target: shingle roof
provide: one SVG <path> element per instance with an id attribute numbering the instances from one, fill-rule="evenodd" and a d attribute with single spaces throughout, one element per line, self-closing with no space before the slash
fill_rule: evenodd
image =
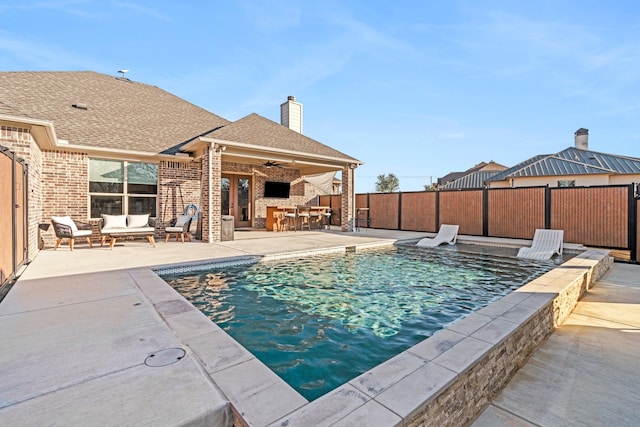
<path id="1" fill-rule="evenodd" d="M 255 113 L 253 113 L 230 124 L 215 130 L 205 135 L 209 137 L 229 141 L 239 142 L 266 147 L 297 152 L 345 159 L 353 161 L 358 161 L 330 147 L 268 119 Z"/>
<path id="2" fill-rule="evenodd" d="M 201 135 L 224 140 L 315 155 L 335 157 L 352 161 L 356 160 L 330 147 L 256 114 L 251 114 L 233 123 L 154 86 L 89 71 L 77 72 L 0 72 L 0 114 L 23 116 L 53 122 L 58 138 L 66 140 L 71 144 L 83 146 L 173 154 L 183 145 Z"/>
<path id="3" fill-rule="evenodd" d="M 598 174 L 640 174 L 640 159 L 630 157 L 608 154 L 571 147 L 552 155 L 538 155 L 516 165 L 494 176 L 490 181 L 498 181 L 513 177 L 552 176 Z"/>
<path id="4" fill-rule="evenodd" d="M 0 114 L 4 114 L 14 116 L 28 117 L 28 116 L 15 108 L 10 106 L 5 103 L 1 101 L 0 102 Z"/>
<path id="5" fill-rule="evenodd" d="M 53 122 L 58 138 L 68 140 L 70 144 L 152 152 L 161 152 L 206 131 L 228 124 L 229 121 L 190 103 L 154 86 L 93 72 L 1 72 L 0 77 L 0 95 L 2 102 L 30 117 Z M 74 104 L 80 107 L 84 104 L 87 108 L 73 108 Z"/>

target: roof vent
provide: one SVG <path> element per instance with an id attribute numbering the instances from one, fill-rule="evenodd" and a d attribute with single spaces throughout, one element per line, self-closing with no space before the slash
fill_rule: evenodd
<path id="1" fill-rule="evenodd" d="M 76 103 L 71 105 L 73 106 L 71 107 L 78 109 L 84 110 L 88 110 L 88 105 L 85 103 Z"/>

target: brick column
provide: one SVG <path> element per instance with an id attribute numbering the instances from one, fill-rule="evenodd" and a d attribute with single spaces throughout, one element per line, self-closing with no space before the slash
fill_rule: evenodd
<path id="1" fill-rule="evenodd" d="M 211 243 L 221 241 L 221 174 L 222 166 L 220 150 L 216 150 L 212 144 L 206 148 L 202 158 L 202 180 L 201 184 L 202 194 L 202 214 L 203 218 L 202 225 L 202 236 L 203 242 Z"/>
<path id="2" fill-rule="evenodd" d="M 352 221 L 354 220 L 355 203 L 354 199 L 355 167 L 353 169 L 350 164 L 345 166 L 342 171 L 342 186 L 341 209 L 341 231 L 352 231 L 353 227 Z M 351 222 L 352 227 L 349 226 Z"/>
<path id="3" fill-rule="evenodd" d="M 210 198 L 211 202 L 210 206 L 211 218 L 211 237 L 213 242 L 217 242 L 221 241 L 221 201 L 222 203 L 221 190 L 222 154 L 221 150 L 210 147 L 211 158 L 210 193 L 211 194 Z"/>
<path id="4" fill-rule="evenodd" d="M 208 243 L 212 243 L 212 237 L 210 232 L 211 222 L 211 200 L 210 193 L 211 195 L 210 181 L 211 169 L 210 165 L 211 161 L 210 157 L 210 148 L 208 147 L 204 149 L 201 160 L 201 180 L 200 184 L 201 188 L 201 202 L 200 213 L 202 217 L 201 231 L 202 233 L 202 241 Z"/>

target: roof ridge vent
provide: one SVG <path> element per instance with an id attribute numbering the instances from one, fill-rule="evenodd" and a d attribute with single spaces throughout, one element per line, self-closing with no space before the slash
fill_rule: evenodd
<path id="1" fill-rule="evenodd" d="M 76 103 L 72 104 L 72 107 L 78 109 L 84 110 L 88 110 L 88 104 L 84 103 Z"/>

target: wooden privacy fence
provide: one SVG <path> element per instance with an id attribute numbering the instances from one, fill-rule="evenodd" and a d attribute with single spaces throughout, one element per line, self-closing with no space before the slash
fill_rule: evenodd
<path id="1" fill-rule="evenodd" d="M 27 255 L 27 167 L 24 162 L 6 148 L 0 145 L 0 299 L 4 292 L 4 286 L 13 278 L 20 267 L 26 262 Z"/>
<path id="2" fill-rule="evenodd" d="M 637 184 L 611 186 L 554 188 L 540 187 L 458 190 L 449 190 L 433 192 L 377 193 L 356 194 L 356 208 L 369 208 L 370 227 L 375 228 L 412 231 L 437 232 L 441 224 L 458 224 L 460 234 L 507 238 L 531 239 L 537 228 L 563 229 L 565 242 L 612 249 L 628 250 L 632 261 L 639 262 L 640 240 L 638 227 L 640 204 Z M 320 205 L 329 205 L 329 197 L 334 198 L 341 196 L 321 196 Z"/>

